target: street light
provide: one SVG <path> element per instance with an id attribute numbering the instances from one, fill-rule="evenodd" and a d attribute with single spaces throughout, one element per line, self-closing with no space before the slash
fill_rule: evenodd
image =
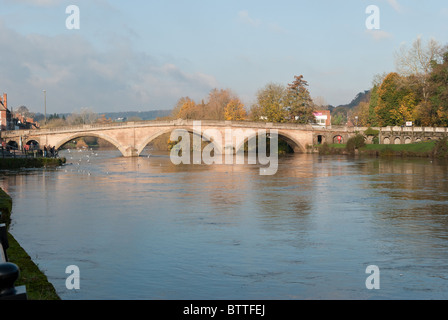
<path id="1" fill-rule="evenodd" d="M 44 116 L 45 120 L 45 124 L 47 123 L 46 112 L 46 90 L 43 90 L 44 96 L 44 109 L 45 111 Z"/>

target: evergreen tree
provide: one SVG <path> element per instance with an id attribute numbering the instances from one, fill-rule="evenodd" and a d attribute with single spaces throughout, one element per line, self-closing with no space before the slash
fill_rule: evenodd
<path id="1" fill-rule="evenodd" d="M 310 94 L 307 88 L 308 84 L 303 78 L 303 74 L 299 76 L 294 76 L 295 80 L 290 84 L 288 86 L 285 99 L 286 103 L 285 108 L 287 113 L 290 120 L 295 122 L 304 124 L 314 122 L 314 117 L 313 113 L 315 110 L 315 106 Z"/>

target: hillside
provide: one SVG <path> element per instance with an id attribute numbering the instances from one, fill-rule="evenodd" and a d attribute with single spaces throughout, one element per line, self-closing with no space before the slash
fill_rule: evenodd
<path id="1" fill-rule="evenodd" d="M 352 109 L 359 105 L 362 102 L 369 102 L 370 100 L 370 94 L 371 96 L 370 90 L 366 90 L 366 91 L 358 93 L 354 99 L 348 104 L 338 106 L 334 109 L 341 108 L 348 109 Z"/>
<path id="2" fill-rule="evenodd" d="M 149 111 L 132 111 L 114 112 L 98 113 L 99 116 L 105 115 L 106 118 L 111 119 L 115 121 L 126 121 L 133 118 L 135 119 L 148 120 L 154 120 L 157 118 L 165 117 L 171 114 L 171 110 L 153 110 Z M 39 121 L 44 121 L 44 115 L 40 113 L 36 113 L 34 116 L 34 120 Z M 67 118 L 71 113 L 61 113 L 57 116 Z"/>
<path id="3" fill-rule="evenodd" d="M 127 120 L 132 118 L 144 120 L 155 120 L 156 118 L 165 117 L 171 114 L 171 110 L 153 110 L 151 111 L 137 111 L 119 112 L 101 113 L 101 115 L 104 114 L 106 118 L 109 118 L 113 120 L 117 120 L 122 119 Z"/>

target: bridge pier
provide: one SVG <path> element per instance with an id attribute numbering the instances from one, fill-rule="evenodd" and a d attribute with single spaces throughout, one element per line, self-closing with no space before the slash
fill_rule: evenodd
<path id="1" fill-rule="evenodd" d="M 126 157 L 138 157 L 139 155 L 138 150 L 136 148 L 132 147 L 128 147 L 124 152 L 122 151 L 123 156 Z"/>

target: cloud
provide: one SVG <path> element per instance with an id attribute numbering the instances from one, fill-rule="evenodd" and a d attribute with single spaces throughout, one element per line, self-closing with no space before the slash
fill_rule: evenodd
<path id="1" fill-rule="evenodd" d="M 394 38 L 393 34 L 390 33 L 382 30 L 368 30 L 367 28 L 366 33 L 367 34 L 373 38 L 374 40 L 379 41 L 385 40 L 392 39 Z"/>
<path id="2" fill-rule="evenodd" d="M 387 0 L 387 1 L 392 8 L 397 12 L 402 12 L 402 7 L 398 2 L 398 0 Z"/>
<path id="3" fill-rule="evenodd" d="M 206 96 L 211 89 L 219 86 L 217 81 L 213 76 L 198 72 L 187 72 L 175 61 L 162 61 L 145 53 L 135 51 L 127 41 L 117 41 L 101 52 L 87 40 L 78 35 L 43 36 L 34 34 L 23 35 L 6 27 L 0 21 L 0 42 L 6 50 L 0 51 L 0 89 L 8 94 L 13 107 L 25 105 L 35 112 L 41 112 L 42 89 L 47 91 L 48 107 L 47 111 L 53 113 L 71 112 L 87 106 L 97 112 L 144 109 L 161 109 L 172 108 L 177 100 L 183 96 L 189 96 L 193 98 Z"/>
<path id="4" fill-rule="evenodd" d="M 254 27 L 257 27 L 261 25 L 261 21 L 250 17 L 248 11 L 244 10 L 238 12 L 238 16 L 241 22 L 245 23 Z"/>
<path id="5" fill-rule="evenodd" d="M 448 17 L 448 8 L 443 8 L 440 10 L 440 14 L 445 17 Z"/>
<path id="6" fill-rule="evenodd" d="M 46 7 L 58 5 L 63 1 L 60 0 L 7 0 L 5 1 L 9 3 L 20 4 L 24 4 L 36 6 L 41 7 Z"/>
<path id="7" fill-rule="evenodd" d="M 238 12 L 238 17 L 241 22 L 256 28 L 260 28 L 259 27 L 274 33 L 287 33 L 287 31 L 276 23 L 272 22 L 265 22 L 259 19 L 255 19 L 250 16 L 248 11 L 244 10 Z"/>

